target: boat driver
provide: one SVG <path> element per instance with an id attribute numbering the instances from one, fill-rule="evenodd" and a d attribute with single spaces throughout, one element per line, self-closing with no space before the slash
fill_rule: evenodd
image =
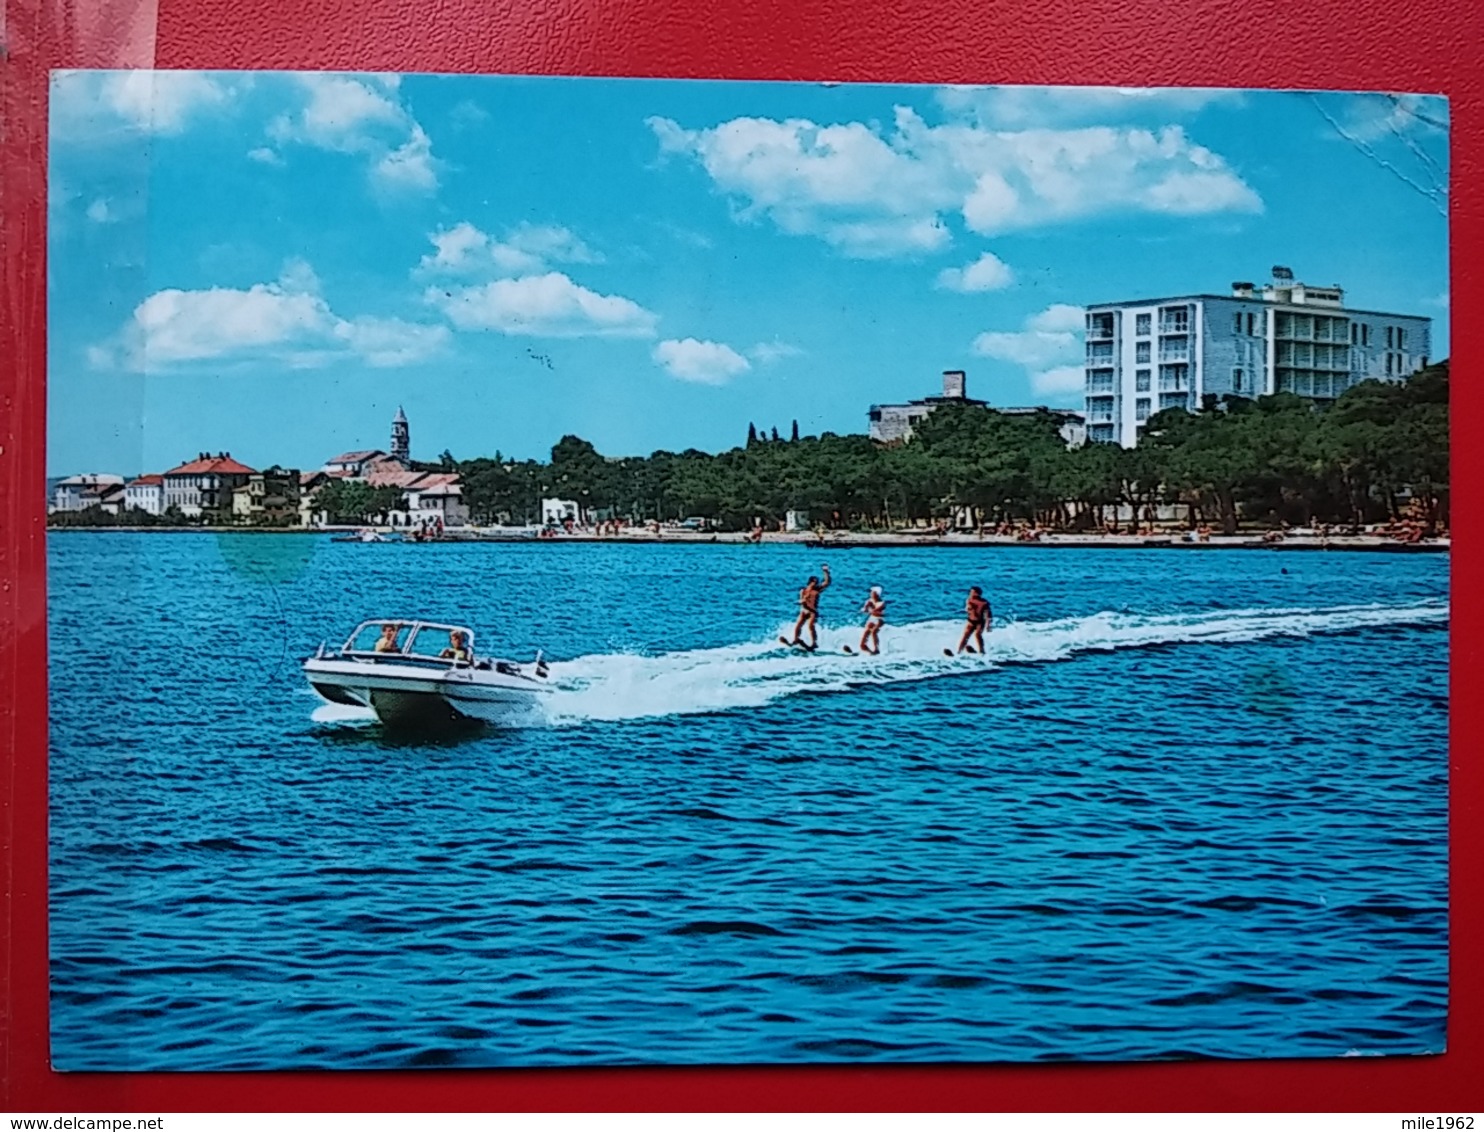
<path id="1" fill-rule="evenodd" d="M 440 652 L 440 657 L 464 663 L 472 663 L 472 656 L 466 645 L 465 633 L 459 630 L 452 630 L 450 634 L 450 646 Z"/>
<path id="2" fill-rule="evenodd" d="M 381 635 L 374 645 L 374 651 L 378 653 L 390 653 L 400 651 L 398 642 L 399 628 L 396 624 L 389 623 L 383 625 Z"/>

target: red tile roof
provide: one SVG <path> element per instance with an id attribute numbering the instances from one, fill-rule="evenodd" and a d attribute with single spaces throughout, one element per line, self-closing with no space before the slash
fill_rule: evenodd
<path id="1" fill-rule="evenodd" d="M 167 471 L 164 476 L 208 474 L 253 474 L 253 470 L 228 456 L 200 458 Z"/>
<path id="2" fill-rule="evenodd" d="M 163 484 L 163 476 L 156 474 L 140 475 L 136 480 L 131 480 L 127 486 L 154 486 Z"/>
<path id="3" fill-rule="evenodd" d="M 384 457 L 385 453 L 380 450 L 359 450 L 340 454 L 327 462 L 327 464 L 341 464 L 362 463 L 370 460 L 375 457 Z"/>
<path id="4" fill-rule="evenodd" d="M 377 467 L 370 470 L 366 479 L 367 484 L 374 488 L 384 487 L 411 488 L 421 477 L 422 473 L 405 471 L 398 467 L 394 470 L 389 470 Z"/>
<path id="5" fill-rule="evenodd" d="M 369 472 L 366 483 L 372 487 L 396 487 L 405 490 L 423 491 L 433 487 L 457 485 L 460 477 L 457 473 L 435 473 L 398 470 L 392 471 L 377 466 Z"/>

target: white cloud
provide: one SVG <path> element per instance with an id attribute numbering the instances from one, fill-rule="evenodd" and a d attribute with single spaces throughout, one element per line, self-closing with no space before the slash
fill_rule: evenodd
<path id="1" fill-rule="evenodd" d="M 467 330 L 495 330 L 506 334 L 551 337 L 652 337 L 658 317 L 630 299 L 613 295 L 603 295 L 576 284 L 564 273 L 551 272 L 496 280 L 481 285 L 462 287 L 453 291 L 431 286 L 425 294 L 427 301 L 442 311 L 457 328 Z"/>
<path id="2" fill-rule="evenodd" d="M 429 235 L 437 251 L 423 257 L 417 270 L 422 274 L 531 274 L 547 270 L 553 263 L 598 263 L 602 259 L 568 229 L 557 226 L 541 226 L 524 223 L 509 231 L 503 240 L 496 240 L 467 221 Z"/>
<path id="3" fill-rule="evenodd" d="M 115 341 L 88 351 L 90 363 L 103 368 L 115 362 L 138 372 L 152 372 L 195 362 L 267 359 L 295 366 L 320 364 L 338 358 L 354 357 L 377 367 L 409 364 L 435 354 L 450 337 L 445 327 L 366 317 L 347 319 L 335 314 L 319 292 L 319 280 L 306 262 L 289 260 L 278 280 L 241 289 L 215 287 L 203 290 L 164 289 L 142 300 Z"/>
<path id="4" fill-rule="evenodd" d="M 767 365 L 789 357 L 803 356 L 804 352 L 800 347 L 774 339 L 772 342 L 761 342 L 754 345 L 746 351 L 747 355 L 762 364 Z"/>
<path id="5" fill-rule="evenodd" d="M 348 345 L 351 351 L 375 367 L 385 368 L 411 364 L 436 354 L 450 338 L 447 327 L 412 323 L 393 318 L 360 317 L 353 320 L 338 322 L 334 335 Z"/>
<path id="6" fill-rule="evenodd" d="M 456 129 L 470 129 L 481 125 L 488 121 L 489 117 L 488 112 L 475 102 L 467 99 L 456 104 L 449 114 L 449 120 Z"/>
<path id="7" fill-rule="evenodd" d="M 429 193 L 437 188 L 438 181 L 437 170 L 438 164 L 431 154 L 431 141 L 421 127 L 414 125 L 412 133 L 407 142 L 396 150 L 383 156 L 372 168 L 373 180 L 383 186 L 395 189 L 412 189 Z"/>
<path id="8" fill-rule="evenodd" d="M 747 359 L 725 344 L 688 338 L 681 340 L 665 340 L 657 344 L 652 353 L 653 358 L 673 376 L 681 380 L 704 384 L 719 385 L 752 368 Z"/>
<path id="9" fill-rule="evenodd" d="M 284 162 L 281 156 L 273 149 L 265 146 L 255 148 L 249 151 L 247 155 L 253 161 L 273 166 L 283 166 Z"/>
<path id="10" fill-rule="evenodd" d="M 1086 322 L 1082 308 L 1068 304 L 1054 304 L 1024 319 L 1023 328 L 1017 331 L 993 331 L 980 334 L 973 340 L 972 349 L 977 354 L 1015 363 L 1030 368 L 1051 366 L 1076 360 L 1081 350 L 1081 334 Z"/>
<path id="11" fill-rule="evenodd" d="M 1036 372 L 1031 377 L 1032 389 L 1039 394 L 1051 396 L 1082 393 L 1084 387 L 1084 367 L 1076 365 L 1069 365 Z"/>
<path id="12" fill-rule="evenodd" d="M 409 119 L 398 103 L 372 81 L 341 75 L 304 73 L 295 77 L 307 99 L 296 113 L 281 115 L 269 124 L 269 135 L 276 141 L 301 143 L 338 152 L 359 153 L 371 148 L 386 148 L 388 135 L 401 135 L 408 131 Z"/>
<path id="13" fill-rule="evenodd" d="M 1081 333 L 1085 327 L 1085 313 L 1082 307 L 1070 304 L 1052 304 L 1043 310 L 1029 317 L 1026 321 L 1027 328 L 1034 331 L 1045 332 L 1066 332 Z"/>
<path id="14" fill-rule="evenodd" d="M 158 135 L 181 134 L 192 121 L 231 102 L 235 89 L 228 79 L 195 71 L 134 70 L 130 71 L 66 71 L 53 74 L 51 89 L 52 135 L 62 140 L 99 137 L 121 130 Z"/>
<path id="15" fill-rule="evenodd" d="M 1014 276 L 1010 268 L 991 252 L 985 252 L 975 261 L 961 268 L 947 268 L 941 271 L 937 277 L 936 284 L 938 288 L 968 293 L 975 293 L 1003 289 L 1013 284 Z"/>
<path id="16" fill-rule="evenodd" d="M 1262 210 L 1260 198 L 1221 157 L 1191 140 L 1180 126 L 993 129 L 963 119 L 930 126 L 915 111 L 899 106 L 891 130 L 858 122 L 824 125 L 801 119 L 737 118 L 706 129 L 687 129 L 667 118 L 648 119 L 663 152 L 697 160 L 719 190 L 735 203 L 740 221 L 768 219 L 785 233 L 818 237 L 850 256 L 909 256 L 939 250 L 951 241 L 946 221 L 957 213 L 972 232 L 989 235 L 1121 211 L 1187 214 Z"/>
<path id="17" fill-rule="evenodd" d="M 977 354 L 1020 364 L 1028 367 L 1046 365 L 1066 358 L 1076 351 L 1077 336 L 1068 332 L 1051 332 L 1032 330 L 1015 332 L 984 332 L 974 339 L 972 349 Z"/>
<path id="18" fill-rule="evenodd" d="M 1023 319 L 1021 330 L 984 332 L 974 339 L 972 349 L 977 354 L 1016 364 L 1025 369 L 1032 388 L 1037 394 L 1053 397 L 1080 393 L 1084 386 L 1083 348 L 1081 335 L 1086 324 L 1083 308 L 1068 304 L 1053 304 Z"/>
<path id="19" fill-rule="evenodd" d="M 953 204 L 953 195 L 925 164 L 863 123 L 823 126 L 801 119 L 737 118 L 709 129 L 687 130 L 668 118 L 648 119 L 663 152 L 692 156 L 700 162 L 720 190 L 744 202 L 739 215 L 745 220 L 768 216 L 784 233 L 817 235 L 849 255 L 867 257 L 932 251 L 946 243 L 949 237 L 937 214 Z"/>
<path id="20" fill-rule="evenodd" d="M 1103 125 L 1154 115 L 1190 115 L 1214 103 L 1234 104 L 1240 101 L 1240 93 L 1232 90 L 1193 88 L 969 86 L 949 86 L 937 91 L 937 101 L 945 110 L 988 128 L 1025 128 L 1034 126 Z"/>
<path id="21" fill-rule="evenodd" d="M 357 76 L 305 73 L 294 76 L 295 88 L 304 98 L 301 106 L 270 121 L 266 133 L 279 149 L 296 144 L 366 158 L 371 183 L 381 190 L 430 193 L 437 189 L 441 162 L 433 156 L 431 139 L 401 100 L 397 76 Z M 258 147 L 249 154 L 256 160 L 273 163 L 267 155 L 277 153 L 272 147 Z"/>

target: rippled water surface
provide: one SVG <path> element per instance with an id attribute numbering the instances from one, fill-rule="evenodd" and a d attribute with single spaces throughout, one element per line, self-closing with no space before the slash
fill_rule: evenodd
<path id="1" fill-rule="evenodd" d="M 1444 556 L 1279 552 L 991 548 L 836 551 L 820 654 L 787 652 L 775 640 L 819 552 L 784 546 L 362 546 L 303 536 L 66 533 L 51 537 L 51 945 L 53 1061 L 71 1070 L 1102 1059 L 1427 1053 L 1444 1049 L 1447 990 L 1447 564 Z M 523 661 L 544 647 L 561 690 L 544 720 L 515 731 L 400 737 L 316 699 L 297 668 L 318 643 L 374 616 L 423 616 L 472 624 L 481 650 Z M 967 584 L 984 584 L 998 618 L 987 658 L 946 658 Z M 883 584 L 890 605 L 881 658 L 843 656 L 868 585 Z"/>

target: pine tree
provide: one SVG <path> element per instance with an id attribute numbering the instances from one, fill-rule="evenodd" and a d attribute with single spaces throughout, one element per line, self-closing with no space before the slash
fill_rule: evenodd
<path id="1" fill-rule="evenodd" d="M 791 436 L 791 442 L 797 442 L 800 438 L 799 427 L 797 419 L 794 419 L 792 423 Z"/>
<path id="2" fill-rule="evenodd" d="M 778 442 L 780 438 L 776 425 L 771 430 L 771 440 L 774 442 Z"/>
<path id="3" fill-rule="evenodd" d="M 755 424 L 750 421 L 748 432 L 747 445 L 750 447 L 757 443 L 757 430 Z"/>

